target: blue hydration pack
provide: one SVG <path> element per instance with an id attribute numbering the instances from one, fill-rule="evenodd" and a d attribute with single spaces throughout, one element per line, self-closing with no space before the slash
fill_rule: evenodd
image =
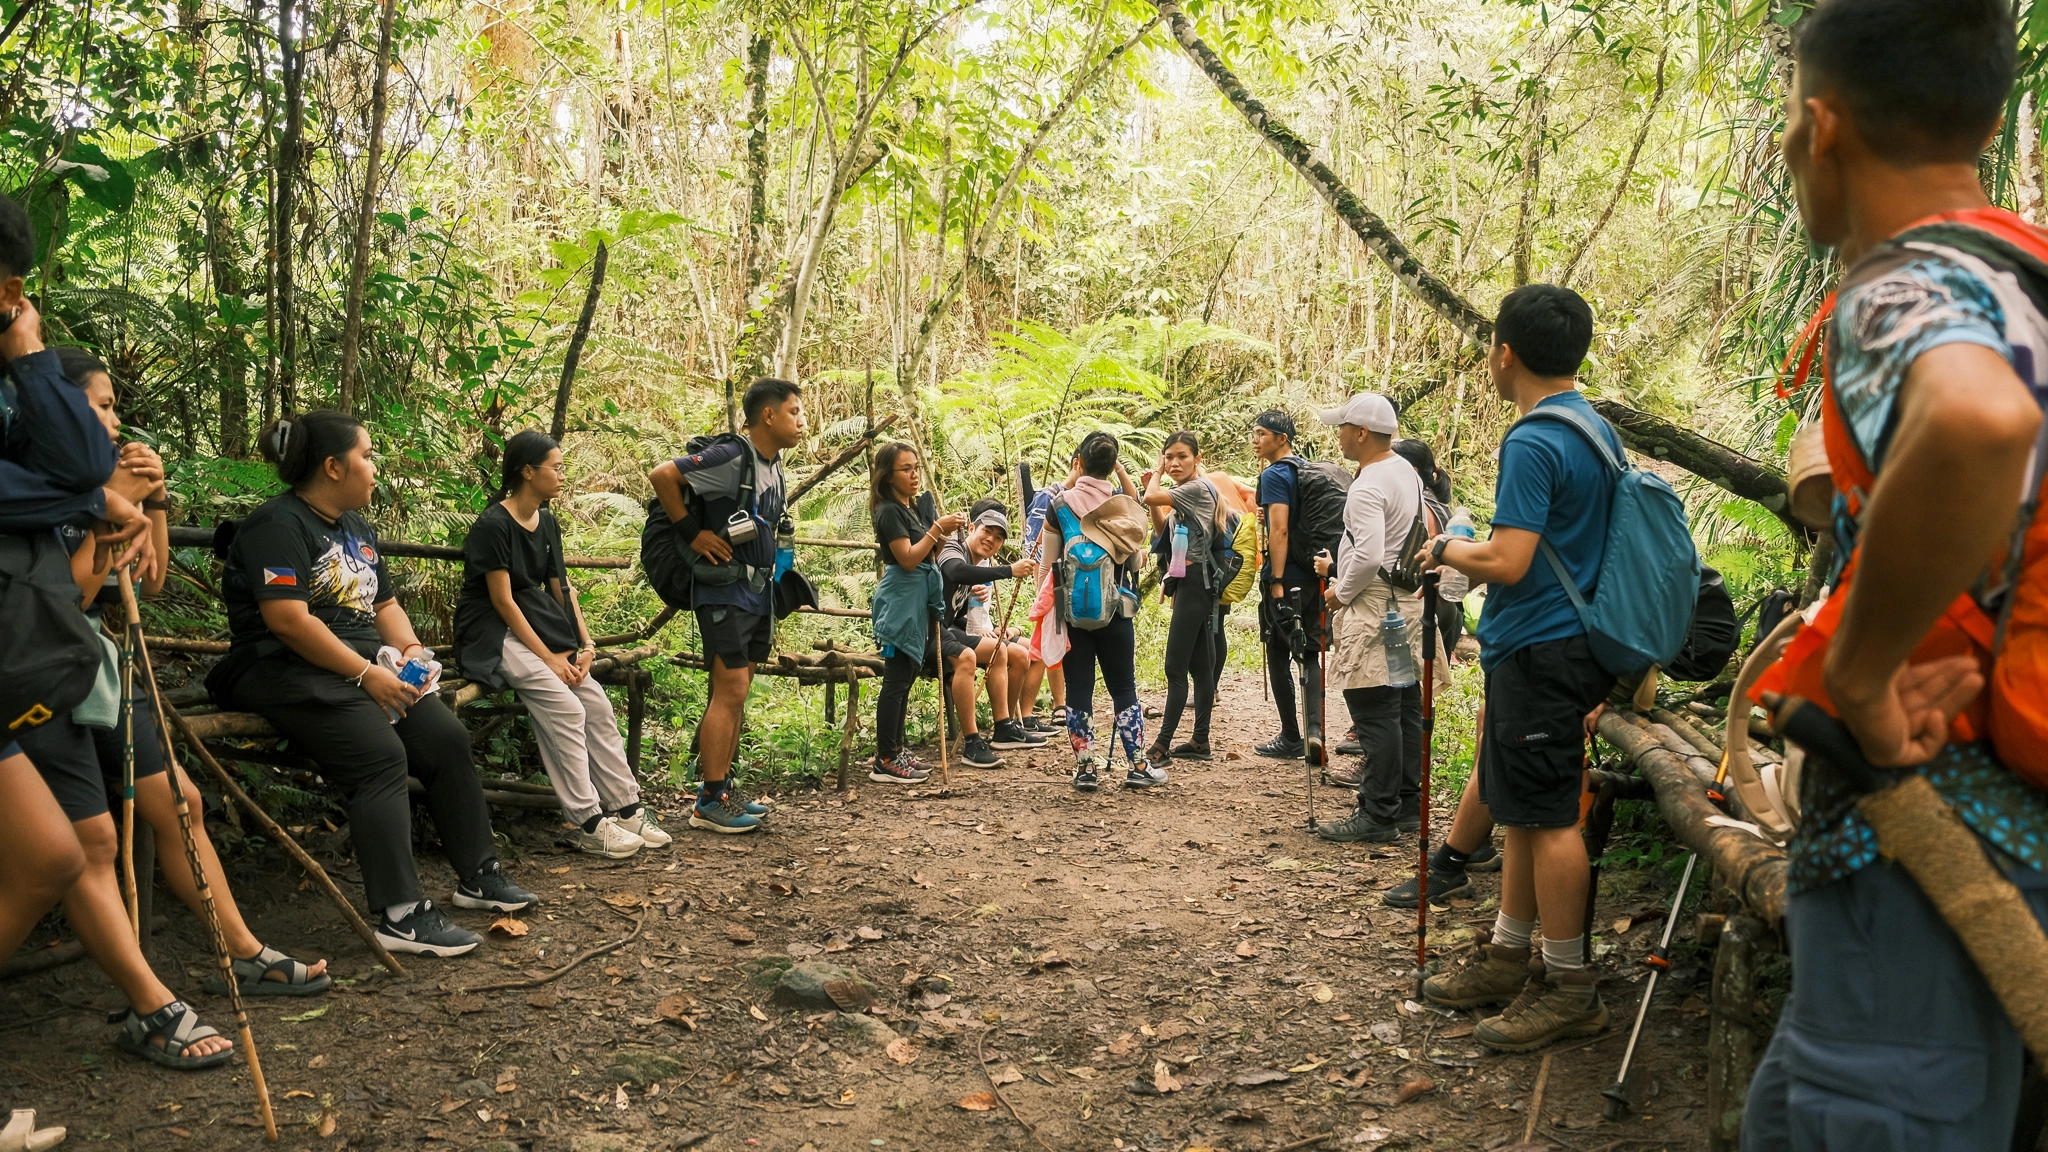
<path id="1" fill-rule="evenodd" d="M 1081 524 L 1064 499 L 1056 498 L 1050 506 L 1060 525 L 1061 555 L 1057 562 L 1055 590 L 1056 609 L 1062 621 L 1075 628 L 1097 630 L 1124 616 L 1124 599 L 1117 584 L 1118 564 L 1106 549 L 1084 535 Z"/>
<path id="2" fill-rule="evenodd" d="M 1538 545 L 1585 625 L 1592 654 L 1603 669 L 1619 678 L 1638 678 L 1653 666 L 1668 667 L 1685 645 L 1699 591 L 1700 563 L 1682 502 L 1664 481 L 1652 473 L 1632 468 L 1585 417 L 1572 409 L 1550 406 L 1534 408 L 1524 419 L 1552 419 L 1574 428 L 1616 474 L 1604 555 L 1597 576 L 1590 604 L 1548 539 Z"/>

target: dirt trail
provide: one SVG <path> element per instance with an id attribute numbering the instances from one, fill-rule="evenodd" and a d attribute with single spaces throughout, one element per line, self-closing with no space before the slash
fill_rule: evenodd
<path id="1" fill-rule="evenodd" d="M 267 854 L 234 878 L 259 935 L 300 955 L 328 955 L 351 984 L 322 999 L 254 1001 L 251 1015 L 288 1148 L 610 1149 L 929 1150 L 1033 1147 L 1033 1139 L 990 1093 L 978 1056 L 1045 1149 L 1278 1149 L 1329 1132 L 1318 1148 L 1492 1148 L 1521 1138 L 1540 1056 L 1490 1056 L 1470 1039 L 1477 1013 L 1443 1015 L 1410 1001 L 1414 913 L 1382 908 L 1378 894 L 1412 872 L 1412 855 L 1323 843 L 1304 831 L 1303 765 L 1254 759 L 1247 749 L 1272 728 L 1254 677 L 1228 683 L 1216 722 L 1217 760 L 1176 764 L 1163 791 L 1073 793 L 1065 752 L 1008 753 L 1003 771 L 954 770 L 953 786 L 904 789 L 862 781 L 854 796 L 785 796 L 764 835 L 728 838 L 680 832 L 674 848 L 614 864 L 559 852 L 544 818 L 499 819 L 520 850 L 515 873 L 544 897 L 517 939 L 495 934 L 477 957 L 413 961 L 413 981 L 380 980 L 332 909 Z M 265 1147 L 241 1068 L 182 1075 L 121 1055 L 95 1012 L 119 1000 L 96 968 L 81 965 L 4 985 L 3 1103 L 72 1126 L 72 1144 L 144 1149 Z M 1603 1125 L 1598 1092 L 1612 1075 L 1639 993 L 1640 966 L 1611 953 L 1596 962 L 1614 1023 L 1601 1039 L 1556 1051 L 1536 1138 L 1567 1151 L 1704 1148 L 1705 1008 L 1685 985 L 1660 993 L 1645 1035 L 1645 1117 Z M 862 1018 L 777 1003 L 770 986 L 795 957 L 854 966 L 880 994 Z M 197 990 L 206 956 L 193 918 L 173 908 L 156 966 L 210 1021 L 226 1029 L 226 1001 Z M 1479 874 L 1474 897 L 1432 918 L 1432 941 L 1454 961 L 1470 952 L 1471 925 L 1490 923 L 1498 882 Z M 625 936 L 643 915 L 640 938 L 540 989 L 462 994 L 459 987 L 548 971 L 584 949 Z M 1624 937 L 1623 953 L 1639 957 L 1657 928 L 1646 922 Z M 1342 815 L 1343 792 L 1321 789 L 1318 809 Z M 1401 1104 L 1403 1086 L 1426 1078 L 1434 1088 Z M 429 889 L 445 891 L 453 878 L 435 861 Z M 1639 909 L 1602 903 L 1601 923 Z M 480 931 L 489 917 L 454 913 Z"/>

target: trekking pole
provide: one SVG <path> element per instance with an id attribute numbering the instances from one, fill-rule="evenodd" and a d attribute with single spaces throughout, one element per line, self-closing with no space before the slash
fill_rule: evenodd
<path id="1" fill-rule="evenodd" d="M 161 738 L 167 775 L 186 855 L 223 980 L 237 1024 L 239 1042 L 245 1056 L 258 1099 L 260 1115 L 269 1141 L 278 1141 L 278 1129 L 261 1064 L 212 893 L 198 851 L 194 825 L 175 754 L 171 728 L 165 716 L 146 645 L 140 638 L 139 611 L 132 584 L 123 578 L 120 588 L 132 638 L 141 660 Z"/>
<path id="2" fill-rule="evenodd" d="M 1632 1108 L 1626 1094 L 1626 1084 L 1633 1055 L 1660 976 L 1670 969 L 1668 951 L 1698 858 L 1697 851 L 1688 854 L 1680 886 L 1674 898 L 1659 943 L 1643 960 L 1650 972 L 1615 1082 L 1601 1092 L 1606 1101 L 1602 1113 L 1608 1121 L 1617 1121 L 1626 1117 Z"/>
<path id="3" fill-rule="evenodd" d="M 1426 956 L 1430 838 L 1431 768 L 1434 723 L 1434 665 L 1437 649 L 1435 615 L 1438 597 L 1438 573 L 1431 571 L 1424 574 L 1422 592 L 1423 653 L 1422 682 L 1422 746 L 1420 750 L 1419 833 L 1418 856 L 1418 889 L 1416 939 L 1417 964 L 1414 973 L 1415 994 L 1419 997 L 1428 974 Z"/>
<path id="4" fill-rule="evenodd" d="M 931 639 L 934 646 L 934 656 L 939 669 L 938 736 L 942 785 L 949 787 L 947 714 L 950 703 L 950 676 L 946 667 L 942 647 L 943 631 L 940 625 L 934 620 Z"/>
<path id="5" fill-rule="evenodd" d="M 134 856 L 135 782 L 135 757 L 133 703 L 135 647 L 140 631 L 139 607 L 133 594 L 129 571 L 119 571 L 114 574 L 123 588 L 124 626 L 121 649 L 121 722 L 123 731 L 122 812 L 120 835 L 120 863 L 123 876 L 123 896 L 130 922 L 131 934 L 140 947 L 142 930 L 138 887 Z"/>

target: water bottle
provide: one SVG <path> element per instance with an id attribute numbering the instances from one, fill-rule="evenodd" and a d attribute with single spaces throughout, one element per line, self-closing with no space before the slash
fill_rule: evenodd
<path id="1" fill-rule="evenodd" d="M 1167 572 L 1168 577 L 1185 577 L 1187 573 L 1187 559 L 1189 543 L 1189 534 L 1185 525 L 1175 524 L 1171 546 L 1171 557 Z"/>
<path id="2" fill-rule="evenodd" d="M 1453 512 L 1447 527 L 1448 534 L 1453 537 L 1470 540 L 1476 538 L 1476 532 L 1469 509 L 1464 506 L 1458 506 Z"/>
<path id="3" fill-rule="evenodd" d="M 1409 626 L 1396 605 L 1390 603 L 1382 622 L 1382 640 L 1386 651 L 1388 667 L 1388 683 L 1390 687 L 1405 688 L 1417 684 L 1417 667 L 1410 644 Z"/>
<path id="4" fill-rule="evenodd" d="M 794 568 L 795 540 L 793 522 L 787 517 L 783 517 L 779 522 L 775 536 L 776 550 L 773 577 L 778 580 Z"/>

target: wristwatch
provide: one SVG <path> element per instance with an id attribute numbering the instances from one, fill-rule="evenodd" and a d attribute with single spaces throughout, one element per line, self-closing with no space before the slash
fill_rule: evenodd
<path id="1" fill-rule="evenodd" d="M 1433 564 L 1442 565 L 1444 553 L 1448 545 L 1454 538 L 1446 534 L 1437 538 L 1431 549 L 1431 559 Z"/>

